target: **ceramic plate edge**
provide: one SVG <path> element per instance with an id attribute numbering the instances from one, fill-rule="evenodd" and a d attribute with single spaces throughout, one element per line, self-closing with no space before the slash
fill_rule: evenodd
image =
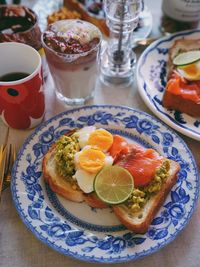
<path id="1" fill-rule="evenodd" d="M 138 61 L 136 69 L 136 78 L 139 91 L 141 97 L 150 110 L 159 118 L 164 122 L 170 126 L 170 127 L 179 132 L 198 141 L 200 141 L 200 135 L 197 135 L 197 134 L 190 131 L 190 132 L 187 131 L 178 125 L 174 123 L 163 114 L 156 109 L 154 105 L 150 102 L 148 97 L 144 91 L 142 83 L 144 83 L 144 81 L 141 81 L 139 75 L 139 69 L 144 56 L 152 49 L 156 47 L 160 42 L 167 40 L 169 41 L 180 35 L 181 36 L 185 34 L 190 34 L 198 32 L 200 32 L 200 29 L 195 29 L 197 30 L 188 30 L 175 33 L 170 36 L 166 36 L 159 39 L 152 43 L 148 48 L 144 50 Z"/>

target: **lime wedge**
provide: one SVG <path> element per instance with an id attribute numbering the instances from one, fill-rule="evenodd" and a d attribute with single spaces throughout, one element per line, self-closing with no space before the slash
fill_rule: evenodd
<path id="1" fill-rule="evenodd" d="M 123 202 L 126 201 L 131 194 L 133 190 L 134 184 L 132 175 L 125 169 L 121 167 L 117 166 L 110 166 L 101 170 L 96 176 L 94 182 L 94 190 L 99 198 L 104 202 L 108 203 L 109 204 L 118 204 Z"/>
<path id="2" fill-rule="evenodd" d="M 181 53 L 177 56 L 174 58 L 173 63 L 174 65 L 178 65 L 178 66 L 190 64 L 199 60 L 200 58 L 200 51 L 194 50 L 196 51 L 190 51 L 182 53 Z"/>

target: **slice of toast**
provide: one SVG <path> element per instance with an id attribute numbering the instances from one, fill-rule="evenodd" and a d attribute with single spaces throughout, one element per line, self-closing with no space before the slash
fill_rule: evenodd
<path id="1" fill-rule="evenodd" d="M 176 182 L 177 176 L 177 172 L 179 171 L 180 167 L 178 163 L 174 161 L 170 161 L 170 171 L 169 176 L 163 185 L 161 189 L 155 196 L 151 197 L 140 212 L 133 213 L 125 204 L 116 205 L 112 206 L 114 212 L 119 219 L 128 229 L 132 230 L 136 233 L 145 233 L 148 229 L 148 228 L 156 213 L 163 203 L 166 197 L 173 186 Z M 94 208 L 106 208 L 109 206 L 103 202 L 96 196 L 95 192 L 86 194 L 76 185 L 74 188 L 73 184 L 68 181 L 64 177 L 60 176 L 56 170 L 56 163 L 55 159 L 56 149 L 54 143 L 49 150 L 45 155 L 43 159 L 42 166 L 44 180 L 48 183 L 51 189 L 56 193 L 62 196 L 66 199 L 75 202 L 81 202 L 85 201 L 88 205 Z M 65 135 L 70 135 L 75 132 L 73 130 Z"/>
<path id="2" fill-rule="evenodd" d="M 180 169 L 180 167 L 178 163 L 174 161 L 170 161 L 170 169 L 169 176 L 165 182 L 162 186 L 161 190 L 156 194 L 150 198 L 143 208 L 138 212 L 132 212 L 130 208 L 124 204 L 113 206 L 113 209 L 115 214 L 121 222 L 124 225 L 129 229 L 136 233 L 142 233 L 140 234 L 146 233 L 152 221 L 159 209 L 163 204 L 168 194 L 176 182 L 177 178 L 177 174 Z"/>
<path id="3" fill-rule="evenodd" d="M 189 115 L 195 117 L 200 117 L 200 82 L 198 83 L 195 84 L 197 85 L 193 88 L 194 89 L 189 91 L 190 94 L 196 95 L 196 98 L 199 98 L 199 100 L 196 102 L 195 102 L 191 99 L 183 97 L 181 94 L 177 95 L 173 90 L 169 90 L 167 85 L 164 95 L 163 100 L 163 106 L 168 109 L 173 109 Z M 195 89 L 196 87 L 196 91 Z"/>
<path id="4" fill-rule="evenodd" d="M 181 78 L 180 74 L 177 72 L 176 67 L 173 63 L 174 58 L 179 54 L 185 52 L 196 50 L 200 50 L 200 39 L 195 40 L 191 39 L 181 39 L 176 41 L 175 41 L 173 46 L 169 50 L 169 58 L 167 64 L 167 84 L 164 92 L 163 99 L 163 106 L 168 109 L 173 109 L 187 114 L 191 116 L 196 116 L 194 117 L 200 116 L 200 81 L 188 81 L 185 79 Z M 180 85 L 180 92 L 177 91 L 177 86 Z M 195 96 L 192 98 L 189 96 Z M 173 87 L 172 85 L 173 82 Z"/>

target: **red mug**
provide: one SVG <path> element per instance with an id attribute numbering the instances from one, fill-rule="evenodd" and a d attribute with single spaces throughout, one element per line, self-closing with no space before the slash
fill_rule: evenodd
<path id="1" fill-rule="evenodd" d="M 16 129 L 28 129 L 36 126 L 43 120 L 45 109 L 45 103 L 43 87 L 42 68 L 41 58 L 38 52 L 33 48 L 25 44 L 14 42 L 7 42 L 3 43 L 0 43 L 0 115 L 3 121 L 10 127 Z"/>

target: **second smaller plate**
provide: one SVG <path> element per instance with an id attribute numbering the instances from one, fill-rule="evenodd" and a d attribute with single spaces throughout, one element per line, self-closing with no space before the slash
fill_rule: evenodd
<path id="1" fill-rule="evenodd" d="M 144 101 L 149 108 L 162 120 L 170 126 L 181 133 L 196 140 L 200 141 L 200 117 L 192 117 L 184 113 L 179 112 L 174 110 L 168 110 L 162 106 L 162 101 L 165 88 L 167 80 L 167 65 L 169 50 L 173 45 L 176 40 L 183 39 L 187 39 L 200 40 L 200 29 L 196 29 L 198 30 L 193 30 L 180 32 L 160 39 L 153 43 L 144 51 L 139 60 L 137 66 L 137 71 L 136 73 L 139 92 Z"/>

